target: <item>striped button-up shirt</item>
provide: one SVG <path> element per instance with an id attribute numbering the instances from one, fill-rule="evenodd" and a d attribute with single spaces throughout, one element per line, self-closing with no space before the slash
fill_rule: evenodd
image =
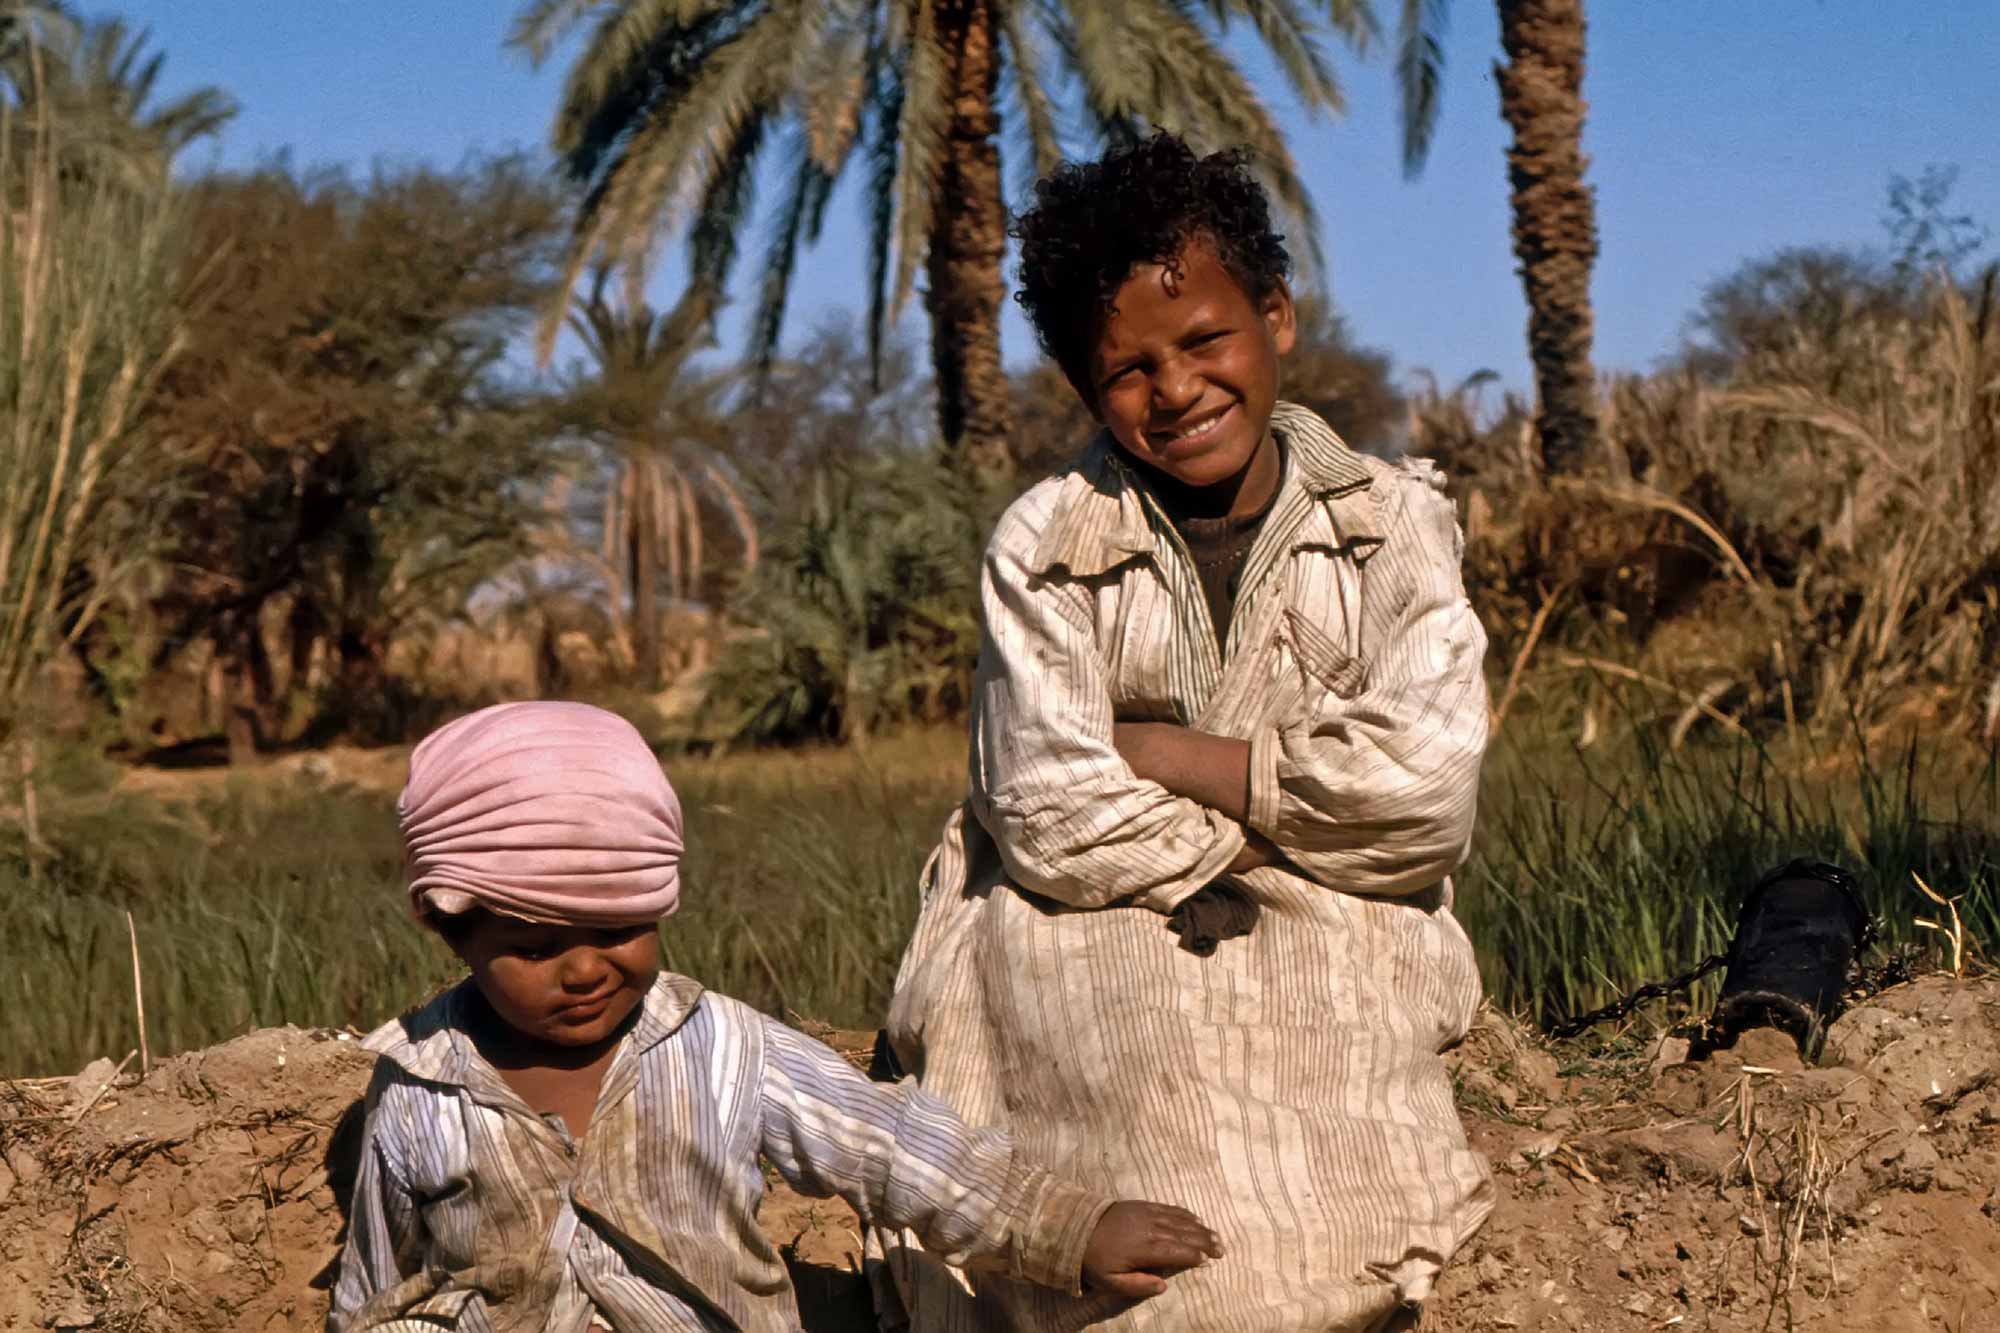
<path id="1" fill-rule="evenodd" d="M 984 640 L 973 700 L 969 799 L 950 821 L 925 876 L 923 910 L 900 972 L 888 1026 L 905 1068 L 971 1118 L 1012 1127 L 1029 1159 L 1103 1191 L 1189 1206 L 1222 1234 L 1229 1253 L 1134 1310 L 942 1270 L 907 1237 L 879 1235 L 916 1330 L 1143 1328 L 1249 1333 L 1370 1329 L 1428 1291 L 1434 1272 L 1491 1207 L 1489 1179 L 1458 1125 L 1440 1049 L 1463 1034 L 1481 993 L 1470 946 L 1450 910 L 1450 875 L 1468 847 L 1488 720 L 1483 632 L 1460 583 L 1461 537 L 1441 475 L 1421 460 L 1392 465 L 1354 454 L 1310 411 L 1280 403 L 1272 422 L 1285 447 L 1281 487 L 1247 557 L 1221 652 L 1195 568 L 1156 498 L 1108 440 L 1022 496 L 1001 520 L 988 548 L 983 585 Z M 1168 721 L 1249 742 L 1248 825 L 1281 848 L 1286 863 L 1240 877 L 1262 914 L 1250 933 L 1201 958 L 1181 949 L 1163 917 L 1226 870 L 1246 841 L 1239 823 L 1134 774 L 1112 743 L 1116 721 Z"/>
<path id="2" fill-rule="evenodd" d="M 1109 1201 L 1019 1162 L 1007 1134 L 969 1128 L 932 1095 L 870 1082 L 828 1047 L 677 975 L 661 974 L 606 1074 L 588 1130 L 578 1143 L 557 1119 L 536 1115 L 477 1053 L 459 1018 L 469 981 L 371 1035 L 366 1045 L 379 1052 L 347 1241 L 328 1319 L 333 1333 L 383 1326 L 508 1330 L 793 1330 L 800 1322 L 784 1265 L 755 1223 L 764 1185 L 759 1154 L 802 1194 L 843 1197 L 874 1224 L 911 1227 L 956 1262 L 1076 1290 L 1084 1245 Z"/>

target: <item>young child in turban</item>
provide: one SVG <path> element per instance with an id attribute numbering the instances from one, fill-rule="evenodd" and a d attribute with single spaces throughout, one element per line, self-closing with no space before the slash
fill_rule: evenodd
<path id="1" fill-rule="evenodd" d="M 443 937 L 470 968 L 470 979 L 367 1038 L 381 1058 L 369 1092 L 365 1140 L 328 1328 L 663 1329 L 796 1330 L 800 1319 L 784 1266 L 754 1220 L 765 1188 L 759 1155 L 803 1194 L 844 1197 L 870 1225 L 910 1228 L 952 1261 L 1075 1292 L 1088 1287 L 1136 1301 L 1166 1289 L 1165 1277 L 1221 1254 L 1214 1233 L 1184 1209 L 1100 1197 L 1019 1160 L 1006 1134 L 968 1128 L 941 1102 L 911 1086 L 872 1084 L 826 1046 L 660 967 L 657 925 L 678 903 L 682 821 L 676 797 L 639 733 L 611 713 L 575 703 L 521 703 L 487 709 L 442 728 L 417 747 L 399 807 L 415 914 Z"/>

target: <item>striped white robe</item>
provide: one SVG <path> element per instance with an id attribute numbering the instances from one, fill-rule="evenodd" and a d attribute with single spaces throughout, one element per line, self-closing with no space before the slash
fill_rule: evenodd
<path id="1" fill-rule="evenodd" d="M 588 1131 L 579 1143 L 558 1118 L 537 1115 L 480 1055 L 464 1028 L 469 981 L 377 1031 L 364 1044 L 378 1053 L 347 1240 L 332 1294 L 328 1331 L 452 1329 L 465 1333 L 579 1333 L 602 1326 L 633 1333 L 789 1333 L 801 1323 L 784 1262 L 754 1220 L 766 1188 L 760 1157 L 804 1195 L 843 1197 L 874 1225 L 915 1227 L 960 1261 L 1079 1291 L 1083 1248 L 1109 1201 L 1027 1165 L 1004 1134 L 968 1128 L 922 1089 L 872 1084 L 828 1047 L 678 975 L 661 973 L 608 1069 Z"/>
<path id="2" fill-rule="evenodd" d="M 1281 403 L 1272 422 L 1287 448 L 1281 491 L 1247 559 L 1222 661 L 1195 570 L 1159 507 L 1107 440 L 1015 502 L 995 530 L 983 575 L 985 639 L 974 698 L 969 794 L 925 871 L 922 915 L 901 967 L 888 1030 L 905 1069 L 975 1123 L 1009 1127 L 1027 1158 L 1095 1191 L 1187 1205 L 1223 1234 L 1228 1257 L 1176 1279 L 1169 1294 L 1134 1308 L 946 1270 L 905 1235 L 880 1234 L 887 1322 L 923 1331 L 1145 1329 L 1323 1333 L 1384 1328 L 1425 1295 L 1436 1272 L 1491 1209 L 1490 1177 L 1462 1134 L 1440 1050 L 1462 1037 L 1481 995 L 1472 949 L 1450 910 L 1450 873 L 1466 854 L 1488 721 L 1483 632 L 1461 588 L 1461 536 L 1440 475 L 1423 460 L 1391 465 L 1354 454 L 1310 411 Z M 1111 746 L 1113 720 L 1168 720 L 1251 741 L 1250 825 L 1279 845 L 1296 871 L 1260 869 L 1241 880 L 1262 909 L 1256 928 L 1203 959 L 1180 949 L 1164 915 L 1232 862 L 1245 838 L 1233 821 L 1137 777 Z"/>

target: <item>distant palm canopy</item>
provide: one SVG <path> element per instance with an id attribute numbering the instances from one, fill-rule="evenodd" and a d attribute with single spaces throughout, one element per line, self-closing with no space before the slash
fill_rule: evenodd
<path id="1" fill-rule="evenodd" d="M 66 174 L 103 174 L 131 185 L 162 181 L 175 156 L 196 141 L 216 134 L 237 112 L 234 102 L 217 89 L 203 87 L 164 101 L 155 98 L 165 56 L 148 48 L 148 36 L 117 19 L 82 22 L 55 0 L 0 0 L 0 104 L 7 105 L 17 135 L 42 127 Z"/>
<path id="2" fill-rule="evenodd" d="M 1267 99 L 1285 90 L 1309 113 L 1342 111 L 1343 98 L 1323 45 L 1331 36 L 1364 53 L 1380 31 L 1366 0 L 573 0 L 535 0 L 518 15 L 509 43 L 539 65 L 583 24 L 591 27 L 569 71 L 552 131 L 553 146 L 582 196 L 563 293 L 590 263 L 608 261 L 643 276 L 665 237 L 685 231 L 691 281 L 721 291 L 737 264 L 763 162 L 775 156 L 780 193 L 771 216 L 749 352 L 753 364 L 770 364 L 801 247 L 818 240 L 833 187 L 850 168 L 863 173 L 867 231 L 867 327 L 871 353 L 879 358 L 886 326 L 916 289 L 922 268 L 943 439 L 973 470 L 989 476 L 1009 471 L 1011 410 L 999 339 L 1007 222 L 1000 149 L 1023 149 L 1015 189 L 1053 168 L 1075 146 L 1131 141 L 1155 127 L 1173 129 L 1201 146 L 1247 145 L 1282 212 L 1309 274 L 1321 271 L 1316 212 Z M 1437 91 L 1436 5 L 1402 0 L 1398 66 L 1406 108 L 1427 135 Z M 1285 89 L 1257 88 L 1224 46 L 1235 24 L 1255 33 L 1285 81 Z M 545 356 L 561 324 L 558 313 L 543 325 Z"/>

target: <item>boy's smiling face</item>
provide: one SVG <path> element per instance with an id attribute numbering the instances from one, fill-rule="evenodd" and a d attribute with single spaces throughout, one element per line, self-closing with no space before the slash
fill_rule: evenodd
<path id="1" fill-rule="evenodd" d="M 496 1015 L 519 1036 L 534 1044 L 584 1048 L 603 1042 L 617 1032 L 643 1000 L 661 967 L 657 927 L 652 924 L 607 929 L 536 923 L 482 911 L 472 923 L 446 939 L 471 970 L 476 985 Z"/>
<path id="2" fill-rule="evenodd" d="M 1259 302 L 1246 292 L 1207 244 L 1197 239 L 1183 249 L 1178 265 L 1142 264 L 1123 282 L 1100 329 L 1087 368 L 1089 384 L 1077 386 L 1117 443 L 1132 457 L 1190 488 L 1205 489 L 1242 477 L 1258 458 L 1276 398 L 1279 359 L 1291 350 L 1296 336 L 1294 306 L 1282 283 Z"/>

